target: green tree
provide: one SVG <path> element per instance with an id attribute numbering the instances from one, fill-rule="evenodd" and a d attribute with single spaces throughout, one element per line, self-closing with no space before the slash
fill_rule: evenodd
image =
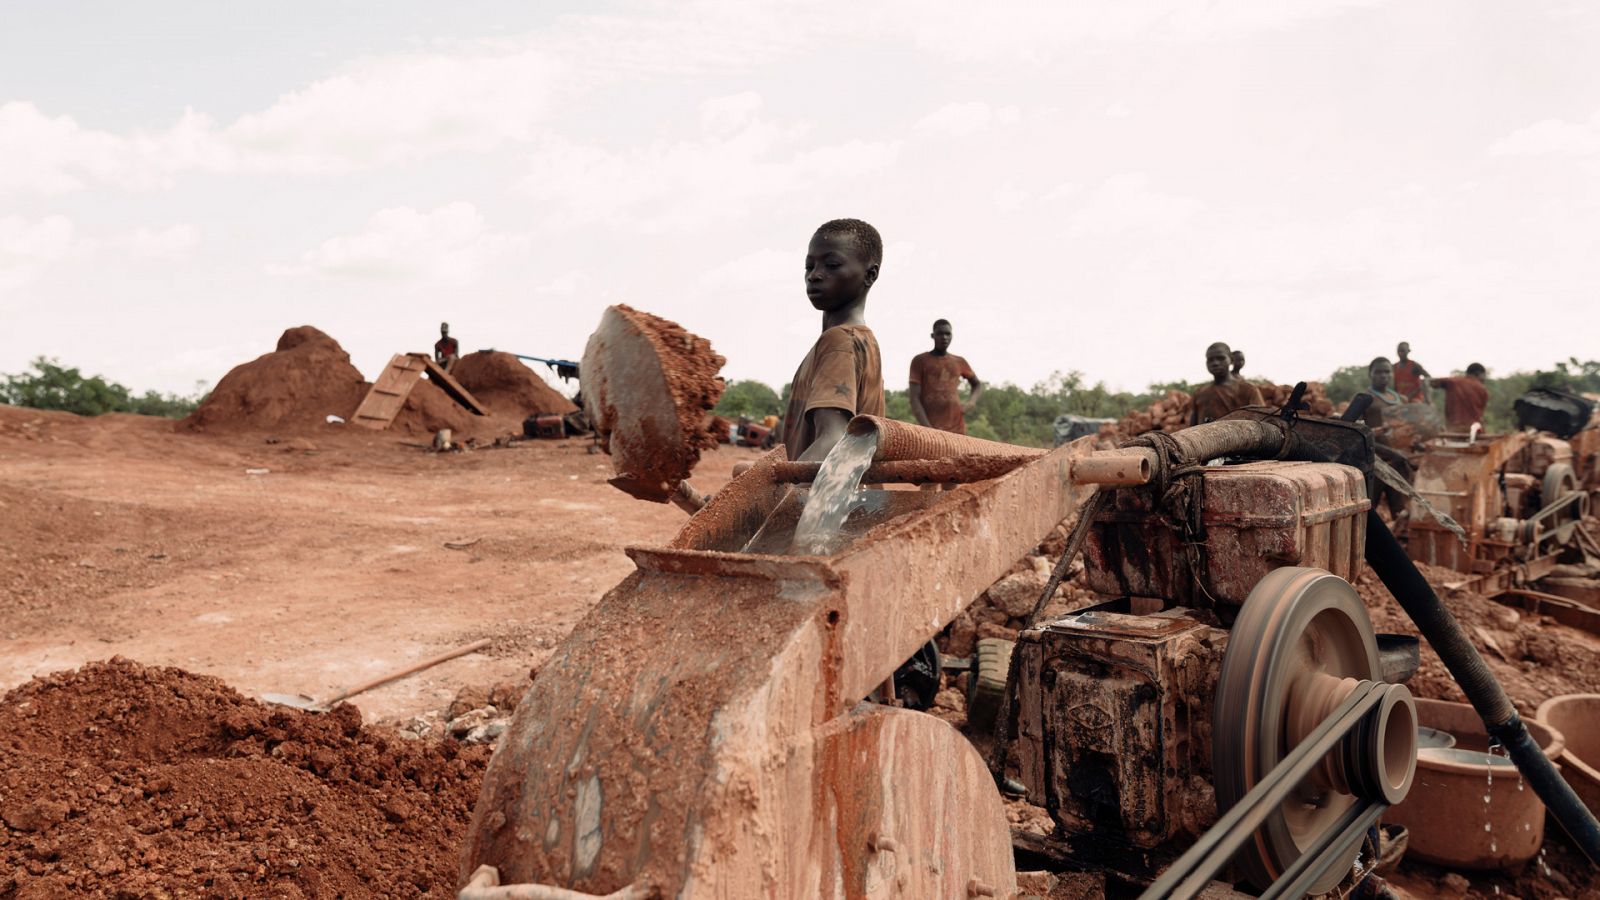
<path id="1" fill-rule="evenodd" d="M 97 376 L 84 376 L 78 369 L 61 366 L 58 361 L 41 356 L 34 360 L 30 372 L 0 375 L 0 404 L 69 412 L 90 417 L 115 412 L 124 412 L 180 418 L 192 411 L 205 397 L 200 391 L 188 397 L 151 391 L 136 397 L 124 386 Z"/>
<path id="2" fill-rule="evenodd" d="M 755 419 L 781 414 L 783 410 L 779 394 L 769 386 L 759 381 L 746 379 L 734 381 L 728 385 L 714 410 L 716 414 L 731 418 L 745 416 Z"/>

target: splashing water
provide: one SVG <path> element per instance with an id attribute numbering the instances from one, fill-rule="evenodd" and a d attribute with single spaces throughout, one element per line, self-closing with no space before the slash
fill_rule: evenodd
<path id="1" fill-rule="evenodd" d="M 796 555 L 816 556 L 827 555 L 835 549 L 845 521 L 858 502 L 859 485 L 877 450 L 878 436 L 875 430 L 862 434 L 846 434 L 830 451 L 820 467 L 796 527 L 791 552 Z"/>
<path id="2" fill-rule="evenodd" d="M 1485 764 L 1487 775 L 1485 793 L 1483 797 L 1486 809 L 1485 814 L 1484 831 L 1490 834 L 1489 849 L 1491 853 L 1497 852 L 1497 841 L 1492 832 L 1492 818 L 1490 808 L 1491 804 L 1493 781 L 1493 774 L 1496 763 L 1496 750 L 1503 750 L 1495 739 L 1491 739 L 1485 757 Z"/>

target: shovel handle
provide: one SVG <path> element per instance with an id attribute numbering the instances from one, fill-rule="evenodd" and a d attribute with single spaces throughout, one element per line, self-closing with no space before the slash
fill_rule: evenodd
<path id="1" fill-rule="evenodd" d="M 456 648 L 350 688 L 318 704 L 319 707 L 327 708 L 343 700 L 424 670 L 450 660 L 487 647 L 492 643 L 492 639 L 484 638 Z"/>

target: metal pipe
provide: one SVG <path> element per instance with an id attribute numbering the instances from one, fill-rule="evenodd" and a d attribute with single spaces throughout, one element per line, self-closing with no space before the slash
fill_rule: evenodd
<path id="1" fill-rule="evenodd" d="M 939 459 L 886 461 L 873 464 L 862 477 L 863 484 L 903 483 L 920 484 L 967 483 L 999 477 L 1036 458 L 1028 455 L 1011 456 L 962 456 Z M 774 480 L 781 483 L 809 483 L 815 479 L 821 462 L 777 462 L 772 469 Z"/>
<path id="2" fill-rule="evenodd" d="M 1457 621 L 1445 607 L 1374 509 L 1368 512 L 1365 556 L 1368 564 L 1433 647 L 1482 720 L 1490 737 L 1499 742 L 1569 837 L 1593 864 L 1600 865 L 1600 825 L 1529 734 L 1511 701 Z"/>
<path id="3" fill-rule="evenodd" d="M 976 457 L 1025 456 L 1032 458 L 1044 455 L 1047 451 L 977 438 L 876 416 L 855 416 L 847 427 L 848 433 L 857 435 L 876 432 L 878 436 L 878 447 L 873 461 L 942 459 L 952 457 Z"/>
<path id="4" fill-rule="evenodd" d="M 1129 448 L 1120 450 L 1100 452 L 1074 461 L 1071 474 L 1072 483 L 1079 485 L 1134 486 L 1150 483 L 1157 453 L 1151 448 Z"/>

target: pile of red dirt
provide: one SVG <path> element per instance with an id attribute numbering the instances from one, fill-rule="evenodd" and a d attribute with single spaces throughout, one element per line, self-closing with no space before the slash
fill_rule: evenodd
<path id="1" fill-rule="evenodd" d="M 337 341 L 310 325 L 285 330 L 274 351 L 235 367 L 220 380 L 205 401 L 179 425 L 191 431 L 227 431 L 306 428 L 323 425 L 330 414 L 348 419 L 364 397 L 367 384 Z"/>
<path id="2" fill-rule="evenodd" d="M 323 715 L 272 707 L 244 698 L 214 678 L 115 659 L 32 681 L 8 693 L 0 703 L 0 893 L 21 900 L 79 894 L 111 896 L 324 897 L 342 896 L 453 897 L 458 854 L 489 753 L 488 748 L 406 739 L 384 729 L 363 727 L 358 709 L 345 704 Z"/>
<path id="3" fill-rule="evenodd" d="M 488 426 L 485 417 L 478 416 L 455 401 L 441 388 L 425 378 L 416 383 L 390 426 L 390 430 L 405 434 L 433 434 L 442 429 L 451 429 L 455 437 L 461 438 Z"/>
<path id="4" fill-rule="evenodd" d="M 574 404 L 555 390 L 536 372 L 510 353 L 494 351 L 480 351 L 461 356 L 449 374 L 495 415 L 523 417 L 535 414 L 566 414 L 577 409 Z"/>
<path id="5" fill-rule="evenodd" d="M 1145 409 L 1130 411 L 1113 425 L 1106 425 L 1101 430 L 1100 437 L 1120 441 L 1154 430 L 1173 432 L 1189 426 L 1192 409 L 1192 394 L 1177 390 L 1169 390 L 1166 395 Z M 1336 408 L 1327 398 L 1324 385 L 1318 382 L 1308 382 L 1303 400 L 1309 407 L 1309 415 L 1331 416 Z M 1257 381 L 1252 383 L 1261 391 L 1264 405 L 1280 408 L 1292 394 L 1293 386 Z"/>

